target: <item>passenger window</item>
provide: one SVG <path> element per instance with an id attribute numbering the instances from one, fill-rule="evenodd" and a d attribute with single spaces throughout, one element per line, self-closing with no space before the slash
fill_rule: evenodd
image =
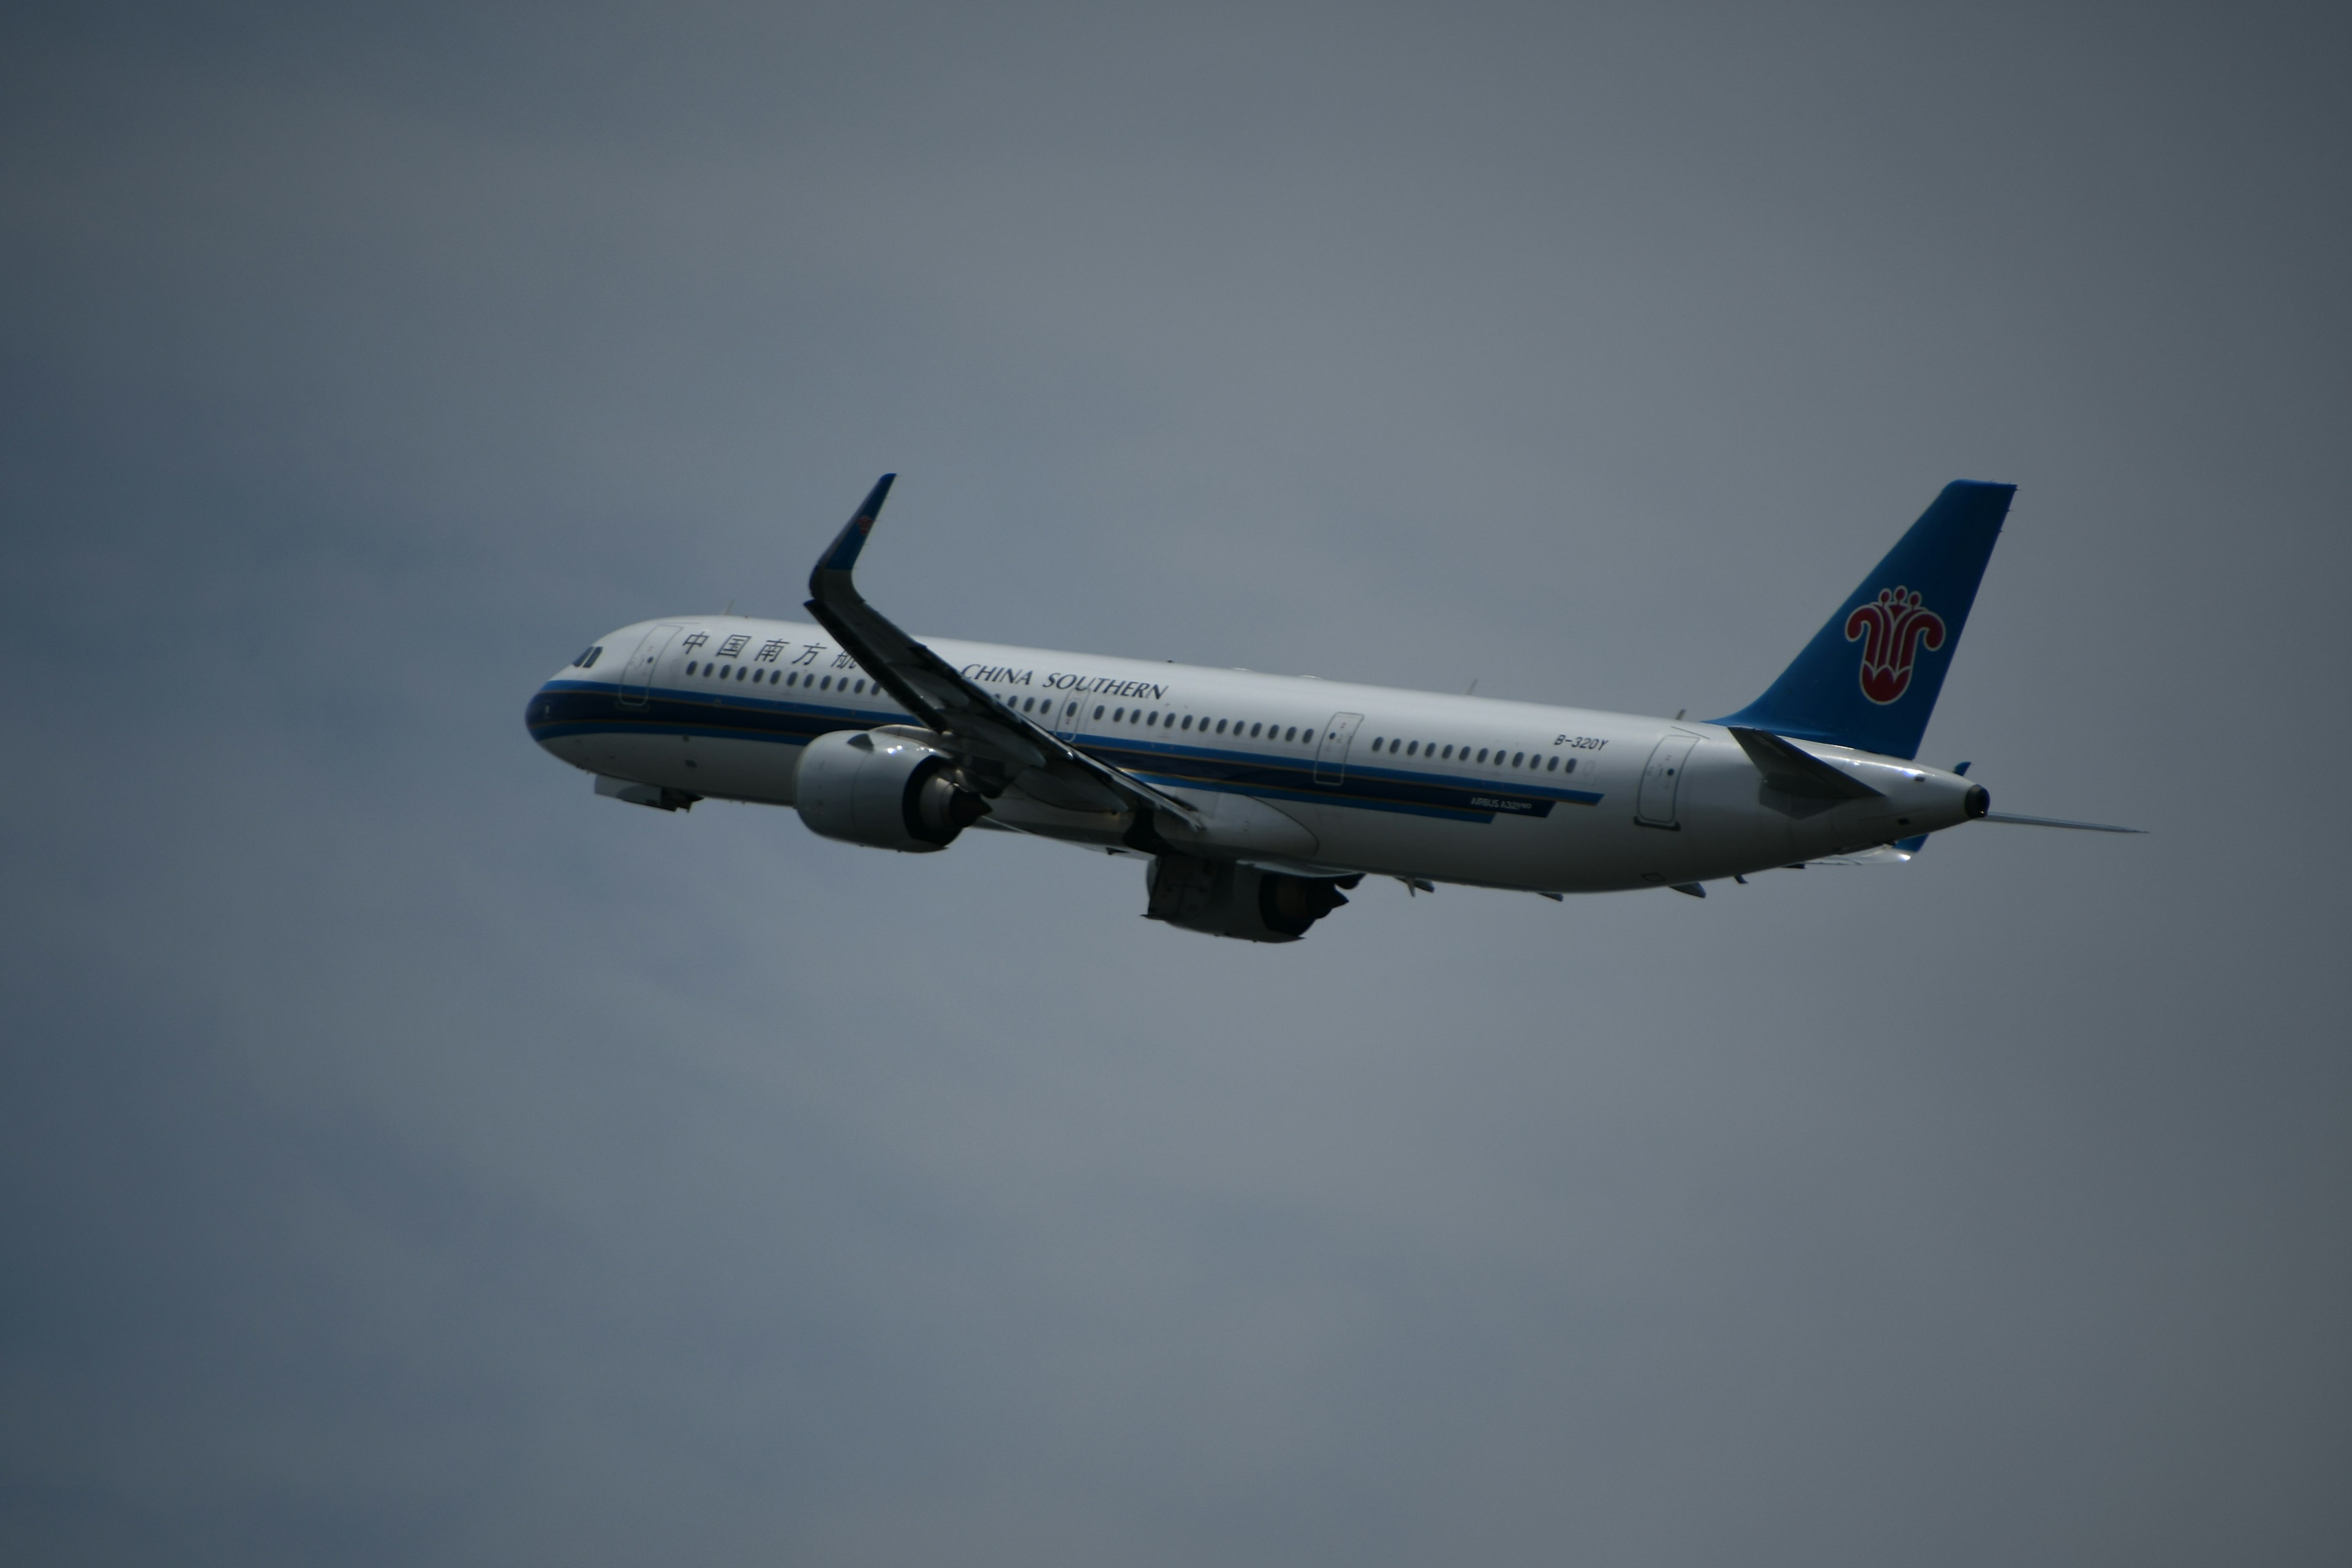
<path id="1" fill-rule="evenodd" d="M 1408 743 L 1405 753 L 1409 756 L 1417 755 L 1420 743 L 1415 741 Z"/>
<path id="2" fill-rule="evenodd" d="M 1522 766 L 1524 762 L 1524 752 L 1514 752 L 1511 764 L 1515 768 Z"/>
<path id="3" fill-rule="evenodd" d="M 686 668 L 686 674 L 691 676 L 697 673 L 698 666 L 696 661 L 689 661 Z"/>
<path id="4" fill-rule="evenodd" d="M 1097 705 L 1094 710 L 1093 716 L 1096 721 L 1100 721 L 1104 714 L 1104 708 L 1100 705 Z"/>
<path id="5" fill-rule="evenodd" d="M 1385 738 L 1377 736 L 1371 743 L 1371 750 L 1376 752 L 1382 751 L 1385 747 Z"/>
<path id="6" fill-rule="evenodd" d="M 1487 749 L 1480 748 L 1477 753 L 1476 760 L 1482 763 L 1486 761 L 1488 753 Z"/>
<path id="7" fill-rule="evenodd" d="M 1551 772 L 1558 772 L 1560 759 L 1558 755 L 1553 755 L 1549 760 L 1547 771 Z"/>
<path id="8" fill-rule="evenodd" d="M 1226 731 L 1227 721 L 1221 718 L 1216 721 L 1215 732 L 1221 735 Z"/>
<path id="9" fill-rule="evenodd" d="M 747 679 L 749 667 L 740 667 L 736 670 L 735 679 L 740 682 Z"/>
<path id="10" fill-rule="evenodd" d="M 832 679 L 829 675 L 821 679 L 819 685 L 821 690 L 830 690 L 832 684 Z"/>
<path id="11" fill-rule="evenodd" d="M 1286 742 L 1295 742 L 1297 736 L 1297 731 L 1295 727 L 1288 730 L 1285 736 Z"/>

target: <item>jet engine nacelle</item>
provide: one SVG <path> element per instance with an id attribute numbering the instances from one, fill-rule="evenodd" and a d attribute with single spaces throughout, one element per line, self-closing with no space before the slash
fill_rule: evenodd
<path id="1" fill-rule="evenodd" d="M 985 799 L 954 783 L 952 760 L 941 751 L 910 735 L 888 731 L 832 731 L 807 744 L 799 763 L 795 785 L 796 808 L 806 826 L 820 835 L 864 846 L 919 853 L 943 848 L 989 809 Z"/>
<path id="2" fill-rule="evenodd" d="M 1176 855 L 1156 857 L 1149 872 L 1148 918 L 1208 934 L 1264 942 L 1285 942 L 1298 940 L 1316 921 L 1349 901 L 1339 889 L 1359 880 L 1297 877 L 1235 863 Z"/>

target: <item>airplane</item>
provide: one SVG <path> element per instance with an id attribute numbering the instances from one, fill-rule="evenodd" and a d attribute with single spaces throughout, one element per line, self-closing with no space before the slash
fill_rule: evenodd
<path id="1" fill-rule="evenodd" d="M 1700 722 L 908 635 L 859 595 L 853 573 L 896 478 L 886 473 L 819 559 L 810 579 L 807 622 L 682 615 L 624 626 L 594 642 L 530 699 L 525 721 L 538 745 L 593 776 L 599 795 L 673 813 L 708 798 L 789 806 L 819 836 L 896 852 L 937 853 L 976 826 L 1148 860 L 1146 916 L 1192 931 L 1265 943 L 1298 941 L 1369 875 L 1400 879 L 1412 893 L 1455 884 L 1546 895 L 1667 888 L 1688 896 L 1775 868 L 1907 861 L 1934 833 L 1975 821 L 2126 834 L 2137 828 L 1993 813 L 1984 786 L 1915 758 L 2016 487 L 1961 480 L 1948 485 L 1763 694 L 1736 713 Z"/>

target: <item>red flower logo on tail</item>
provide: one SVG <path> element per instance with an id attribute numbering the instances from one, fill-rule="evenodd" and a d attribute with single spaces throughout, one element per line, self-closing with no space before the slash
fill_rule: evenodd
<path id="1" fill-rule="evenodd" d="M 1898 585 L 1852 611 L 1843 627 L 1848 641 L 1865 640 L 1860 673 L 1861 687 L 1872 703 L 1894 703 L 1908 688 L 1918 649 L 1940 650 L 1946 639 L 1946 626 L 1939 616 L 1922 606 L 1922 596 Z"/>

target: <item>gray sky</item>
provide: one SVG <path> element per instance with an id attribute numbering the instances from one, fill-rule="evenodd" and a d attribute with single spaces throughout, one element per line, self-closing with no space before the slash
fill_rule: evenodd
<path id="1" fill-rule="evenodd" d="M 0 601 L 13 696 L 0 1087 L 0 1552 L 17 1562 L 1884 1564 L 2342 1563 L 2352 1543 L 2352 1074 L 2342 1013 L 2341 610 L 2347 574 L 2345 25 L 2317 9 L 1293 8 L 451 6 L 321 21 L 315 7 L 130 7 L 16 6 L 0 25 L 0 493 L 10 546 Z M 2004 808 L 2141 824 L 2146 840 L 1963 829 L 1901 871 L 1779 873 L 1713 898 L 1537 899 L 1371 885 L 1299 946 L 1223 944 L 1145 922 L 1135 866 L 980 835 L 910 859 L 817 841 L 787 812 L 713 805 L 677 818 L 604 802 L 523 735 L 525 696 L 592 635 L 654 613 L 795 610 L 813 554 L 882 468 L 904 474 L 861 577 L 885 609 L 925 631 L 1654 711 L 1724 712 L 1755 695 L 1946 479 L 2022 487 L 1923 754 L 1973 761 Z"/>

